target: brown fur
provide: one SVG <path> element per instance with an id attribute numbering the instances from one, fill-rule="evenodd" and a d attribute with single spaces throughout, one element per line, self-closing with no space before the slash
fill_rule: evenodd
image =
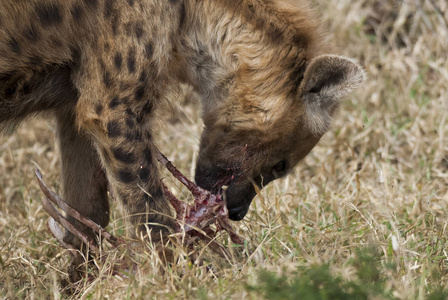
<path id="1" fill-rule="evenodd" d="M 169 230 L 173 224 L 171 211 L 162 194 L 152 147 L 151 120 L 155 109 L 164 103 L 166 91 L 182 83 L 191 84 L 202 98 L 205 124 L 196 179 L 203 187 L 211 189 L 218 180 L 230 175 L 234 176 L 227 193 L 228 205 L 233 219 L 242 219 L 254 195 L 253 184 L 262 185 L 285 174 L 309 152 L 327 130 L 340 99 L 364 80 L 364 73 L 359 66 L 345 58 L 325 55 L 334 52 L 314 12 L 305 0 L 168 0 L 31 0 L 27 1 L 5 0 L 0 5 L 0 125 L 15 124 L 32 113 L 51 112 L 56 115 L 62 155 L 64 198 L 84 214 L 106 226 L 108 222 L 107 181 L 111 183 L 114 193 L 128 209 L 134 222 L 143 231 L 148 223 L 155 233 Z"/>

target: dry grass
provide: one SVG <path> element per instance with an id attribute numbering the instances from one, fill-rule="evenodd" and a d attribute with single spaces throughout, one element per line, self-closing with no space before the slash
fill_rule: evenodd
<path id="1" fill-rule="evenodd" d="M 58 281 L 66 276 L 67 257 L 45 230 L 47 217 L 40 205 L 41 194 L 33 175 L 34 161 L 40 166 L 47 182 L 58 188 L 59 176 L 59 162 L 54 144 L 54 130 L 51 122 L 28 122 L 16 132 L 0 139 L 0 296 L 6 299 L 80 297 L 91 299 L 154 298 L 255 299 L 263 295 L 268 298 L 294 298 L 293 293 L 313 290 L 299 279 L 312 281 L 329 275 L 355 285 L 344 290 L 349 293 L 364 288 L 364 298 L 431 299 L 442 299 L 448 295 L 442 288 L 448 284 L 447 264 L 448 152 L 448 8 L 445 0 L 372 1 L 326 0 L 319 4 L 324 17 L 345 55 L 357 58 L 365 67 L 370 77 L 366 85 L 343 103 L 340 113 L 332 129 L 292 175 L 267 187 L 252 205 L 250 212 L 243 222 L 233 224 L 248 241 L 246 250 L 231 261 L 226 261 L 205 250 L 203 267 L 195 266 L 182 257 L 177 265 L 165 270 L 149 247 L 131 255 L 121 249 L 105 249 L 108 260 L 100 265 L 100 274 L 95 281 L 84 284 L 76 296 L 66 296 Z M 176 121 L 160 130 L 159 146 L 184 173 L 190 174 L 198 147 L 201 125 L 195 105 L 191 104 L 179 109 Z M 133 259 L 142 264 L 140 269 L 124 278 L 108 275 L 109 265 L 120 258 Z M 121 210 L 114 202 L 110 227 L 113 233 L 123 235 L 126 227 Z M 320 291 L 314 299 L 332 299 L 329 286 L 344 288 L 344 283 L 329 281 L 331 285 L 318 284 Z M 178 190 L 182 198 L 186 196 L 185 190 Z M 174 187 L 178 184 L 167 178 Z M 307 272 L 318 272 L 310 277 Z"/>

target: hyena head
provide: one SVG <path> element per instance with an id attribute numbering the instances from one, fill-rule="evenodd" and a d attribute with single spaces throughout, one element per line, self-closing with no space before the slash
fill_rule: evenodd
<path id="1" fill-rule="evenodd" d="M 336 109 L 342 97 L 346 96 L 350 91 L 364 81 L 364 72 L 358 65 L 344 57 L 324 55 L 316 58 L 307 66 L 302 79 L 298 87 L 289 92 L 270 93 L 261 100 L 256 90 L 236 84 L 236 92 L 229 97 L 234 97 L 233 106 L 219 109 L 204 116 L 205 129 L 202 136 L 199 156 L 196 171 L 196 182 L 201 186 L 208 189 L 219 189 L 221 185 L 228 184 L 225 194 L 231 220 L 239 220 L 243 219 L 257 190 L 272 181 L 286 175 L 308 154 L 328 129 Z M 273 74 L 272 80 L 276 81 L 275 77 L 283 75 Z M 272 102 L 266 106 L 262 106 L 264 101 Z"/>
<path id="2" fill-rule="evenodd" d="M 298 8 L 296 4 L 304 1 L 279 1 L 231 1 L 232 5 L 225 6 L 228 1 L 203 1 L 207 14 L 200 20 L 205 34 L 195 33 L 195 42 L 188 42 L 192 48 L 199 44 L 201 49 L 195 51 L 202 59 L 192 57 L 188 60 L 193 63 L 192 76 L 203 85 L 197 88 L 204 98 L 204 130 L 202 135 L 195 179 L 198 185 L 218 193 L 222 186 L 226 184 L 225 195 L 231 220 L 243 220 L 257 191 L 270 182 L 287 174 L 309 153 L 328 129 L 341 99 L 364 81 L 365 74 L 361 67 L 350 59 L 335 55 L 328 55 L 332 50 L 313 15 L 305 5 Z M 215 7 L 217 2 L 225 5 L 224 12 Z M 209 86 L 208 90 L 204 90 L 203 86 Z"/>

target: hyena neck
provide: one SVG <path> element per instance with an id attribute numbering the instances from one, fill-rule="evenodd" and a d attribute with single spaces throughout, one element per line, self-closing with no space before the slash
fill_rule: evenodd
<path id="1" fill-rule="evenodd" d="M 179 42 L 175 51 L 178 69 L 176 73 L 182 81 L 193 86 L 195 90 L 200 96 L 205 110 L 208 110 L 214 107 L 225 99 L 228 92 L 229 85 L 233 82 L 238 62 L 227 53 L 228 45 L 224 40 L 230 28 L 234 24 L 228 24 L 228 28 L 219 23 L 218 19 L 227 17 L 228 12 L 222 10 L 218 0 L 215 9 L 210 9 L 208 1 L 185 0 L 185 18 L 183 27 L 180 33 Z M 228 39 L 233 38 L 229 35 Z"/>
<path id="2" fill-rule="evenodd" d="M 271 117 L 281 117 L 282 113 L 278 113 L 279 101 L 292 101 L 291 93 L 295 93 L 309 61 L 314 57 L 331 50 L 326 44 L 327 38 L 322 34 L 315 13 L 303 4 L 307 1 L 250 1 L 246 0 L 232 1 L 192 1 L 186 0 L 185 21 L 181 38 L 179 55 L 185 66 L 182 73 L 183 79 L 193 85 L 202 98 L 205 113 L 216 111 L 215 107 L 221 104 L 236 111 L 247 111 L 247 120 L 256 120 L 257 124 L 271 122 Z M 233 113 L 220 111 L 230 119 L 223 122 L 232 122 Z M 288 107 L 290 103 L 280 103 L 282 107 Z M 237 122 L 243 124 L 240 113 Z"/>

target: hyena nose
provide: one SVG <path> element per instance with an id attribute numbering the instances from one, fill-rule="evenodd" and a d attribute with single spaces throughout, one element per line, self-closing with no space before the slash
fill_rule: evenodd
<path id="1" fill-rule="evenodd" d="M 248 212 L 251 203 L 256 194 L 255 188 L 249 180 L 245 182 L 241 182 L 231 183 L 224 193 L 224 196 L 226 200 L 229 213 L 229 217 L 231 220 L 238 221 L 242 220 Z"/>

